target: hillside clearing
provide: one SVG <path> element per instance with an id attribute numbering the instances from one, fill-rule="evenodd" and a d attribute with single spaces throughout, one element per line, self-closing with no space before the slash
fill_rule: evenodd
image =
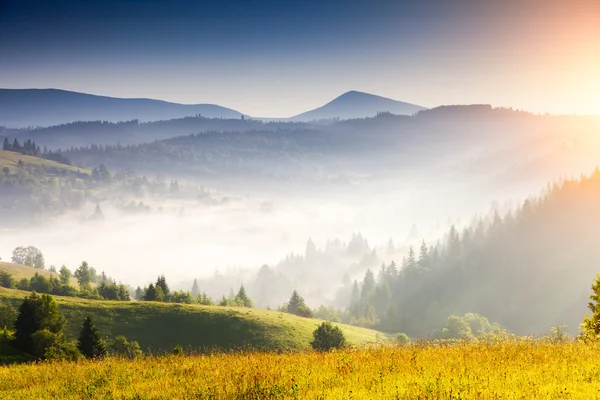
<path id="1" fill-rule="evenodd" d="M 48 160 L 41 158 L 27 155 L 23 155 L 19 153 L 5 150 L 0 150 L 0 170 L 7 166 L 12 174 L 18 169 L 19 160 L 21 160 L 25 166 L 42 167 L 50 171 L 60 171 L 78 174 L 83 174 L 90 175 L 92 172 L 86 169 L 59 163 L 54 161 Z"/>

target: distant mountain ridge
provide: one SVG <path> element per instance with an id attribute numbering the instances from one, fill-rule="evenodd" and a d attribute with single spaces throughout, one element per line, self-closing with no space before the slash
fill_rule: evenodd
<path id="1" fill-rule="evenodd" d="M 214 104 L 203 104 L 187 105 L 145 98 L 119 98 L 74 92 L 56 89 L 0 89 L 0 125 L 8 127 L 48 126 L 80 121 L 103 121 L 116 122 L 137 119 L 141 121 L 155 121 L 186 117 L 199 114 L 208 118 L 240 118 L 242 114 L 237 111 Z"/>
<path id="2" fill-rule="evenodd" d="M 427 108 L 416 105 L 395 100 L 371 94 L 357 91 L 349 91 L 336 98 L 323 106 L 313 110 L 289 118 L 295 121 L 308 121 L 337 118 L 342 119 L 352 119 L 357 118 L 372 117 L 381 112 L 388 112 L 399 115 L 412 115 Z"/>
<path id="3" fill-rule="evenodd" d="M 238 119 L 243 115 L 239 111 L 213 104 L 200 104 L 188 105 L 145 98 L 120 98 L 53 89 L 0 89 L 0 126 L 12 128 L 37 127 L 46 127 L 81 121 L 97 121 L 118 122 L 134 120 L 149 122 L 174 119 L 200 115 L 209 118 Z M 420 106 L 362 92 L 350 91 L 336 98 L 322 107 L 288 118 L 257 118 L 266 121 L 296 121 L 305 122 L 332 118 L 349 119 L 371 117 L 380 112 L 388 112 L 399 115 L 411 115 L 426 108 Z"/>

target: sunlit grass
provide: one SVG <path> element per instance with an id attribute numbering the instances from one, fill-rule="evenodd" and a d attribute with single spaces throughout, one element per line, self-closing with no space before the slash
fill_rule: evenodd
<path id="1" fill-rule="evenodd" d="M 58 273 L 53 273 L 47 270 L 43 270 L 37 269 L 33 267 L 22 265 L 6 262 L 0 262 L 0 271 L 9 273 L 16 281 L 18 281 L 24 278 L 29 279 L 35 275 L 36 272 L 48 278 L 51 276 L 59 277 Z M 76 281 L 73 278 L 71 284 L 74 286 L 78 286 Z"/>
<path id="2" fill-rule="evenodd" d="M 159 399 L 280 399 L 284 398 L 333 399 L 438 399 L 549 399 L 594 399 L 600 397 L 600 346 L 596 344 L 572 343 L 554 344 L 524 341 L 498 344 L 462 344 L 450 346 L 423 345 L 342 351 L 324 354 L 312 352 L 278 354 L 272 353 L 251 353 L 156 357 L 131 361 L 112 359 L 98 362 L 66 363 L 61 362 L 35 365 L 20 365 L 0 368 L 0 398 L 21 399 L 78 398 Z"/>
<path id="3" fill-rule="evenodd" d="M 206 349 L 225 349 L 249 347 L 265 349 L 304 350 L 310 347 L 313 332 L 322 321 L 315 319 L 302 318 L 294 315 L 267 310 L 238 307 L 205 306 L 150 302 L 132 302 L 87 300 L 78 298 L 54 296 L 67 320 L 65 331 L 67 338 L 76 339 L 83 322 L 88 315 L 92 317 L 102 336 L 109 338 L 124 334 L 128 339 L 137 341 L 145 352 L 171 351 L 177 343 L 193 350 Z M 339 324 L 349 342 L 353 344 L 361 344 L 388 338 L 383 334 L 369 329 Z M 8 300 L 17 307 L 29 292 L 0 288 L 0 301 Z"/>
<path id="4" fill-rule="evenodd" d="M 87 169 L 67 165 L 37 157 L 30 156 L 10 151 L 0 150 L 0 170 L 5 167 L 8 167 L 11 173 L 15 173 L 18 169 L 18 163 L 20 159 L 25 166 L 42 167 L 50 169 L 62 170 L 67 172 L 71 172 L 87 174 L 91 174 L 91 171 Z"/>

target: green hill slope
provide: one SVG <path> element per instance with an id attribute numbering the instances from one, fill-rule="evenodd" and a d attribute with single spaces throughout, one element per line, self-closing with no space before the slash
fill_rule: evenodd
<path id="1" fill-rule="evenodd" d="M 72 339 L 76 338 L 84 318 L 88 315 L 92 316 L 101 333 L 106 336 L 125 335 L 128 339 L 137 340 L 145 351 L 170 350 L 177 344 L 196 350 L 213 348 L 224 350 L 247 346 L 264 349 L 299 350 L 308 348 L 314 330 L 321 321 L 314 319 L 307 319 L 283 313 L 258 309 L 142 302 L 128 302 L 98 301 L 64 297 L 55 297 L 68 321 L 66 329 L 67 336 Z M 339 324 L 350 344 L 359 344 L 377 341 L 380 334 L 376 331 Z M 7 300 L 17 306 L 29 292 L 0 288 L 0 300 Z"/>
<path id="2" fill-rule="evenodd" d="M 19 160 L 23 162 L 24 166 L 42 167 L 49 173 L 63 173 L 81 175 L 88 175 L 92 172 L 86 169 L 59 163 L 54 161 L 48 160 L 42 158 L 25 155 L 15 152 L 3 150 L 0 150 L 0 172 L 4 167 L 8 167 L 11 174 L 17 172 Z"/>

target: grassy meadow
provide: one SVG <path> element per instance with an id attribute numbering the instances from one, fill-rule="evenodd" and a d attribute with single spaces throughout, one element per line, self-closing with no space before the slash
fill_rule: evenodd
<path id="1" fill-rule="evenodd" d="M 0 367 L 0 399 L 282 399 L 287 398 L 314 399 L 600 399 L 600 344 L 564 343 L 555 344 L 525 340 L 494 344 L 468 343 L 449 346 L 430 344 L 345 350 L 328 353 L 307 352 L 285 353 L 238 353 L 183 356 L 149 357 L 133 361 L 109 358 L 103 361 L 57 362 Z"/>
<path id="2" fill-rule="evenodd" d="M 37 273 L 44 276 L 48 278 L 52 276 L 59 277 L 58 273 L 51 272 L 47 270 L 37 269 L 33 267 L 17 264 L 6 262 L 0 262 L 0 271 L 9 273 L 16 281 L 23 279 L 23 278 L 30 279 Z M 76 287 L 77 281 L 73 277 L 71 284 Z"/>
<path id="3" fill-rule="evenodd" d="M 194 350 L 205 349 L 214 349 L 227 350 L 246 346 L 259 349 L 279 349 L 285 351 L 309 349 L 312 333 L 321 322 L 320 320 L 303 318 L 281 312 L 250 308 L 192 305 L 152 302 L 128 302 L 89 300 L 77 298 L 54 296 L 67 320 L 65 331 L 67 338 L 76 339 L 83 321 L 88 315 L 92 317 L 101 335 L 113 338 L 119 335 L 125 335 L 128 339 L 138 341 L 144 352 L 172 351 L 175 345 L 180 344 Z M 369 329 L 339 324 L 350 344 L 364 344 L 386 338 L 385 335 Z M 8 301 L 17 306 L 31 292 L 0 288 L 0 300 Z"/>
<path id="4" fill-rule="evenodd" d="M 0 171 L 5 167 L 9 168 L 10 173 L 15 173 L 18 169 L 18 163 L 20 159 L 25 166 L 39 167 L 43 167 L 50 171 L 80 174 L 90 175 L 92 173 L 87 169 L 63 164 L 50 160 L 43 159 L 43 158 L 25 155 L 15 152 L 3 150 L 0 150 Z"/>

